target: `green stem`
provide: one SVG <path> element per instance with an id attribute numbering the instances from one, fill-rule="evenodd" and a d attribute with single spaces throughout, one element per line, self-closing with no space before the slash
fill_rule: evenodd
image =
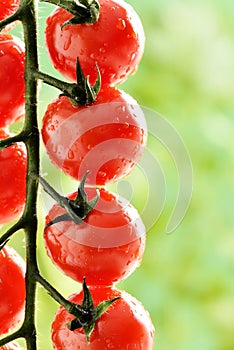
<path id="1" fill-rule="evenodd" d="M 87 312 L 86 312 L 77 304 L 75 304 L 69 301 L 62 296 L 51 284 L 38 273 L 35 276 L 36 281 L 41 284 L 44 288 L 48 292 L 51 297 L 61 305 L 70 313 L 77 316 L 77 314 L 79 315 L 81 319 L 86 316 Z"/>
<path id="2" fill-rule="evenodd" d="M 24 219 L 22 216 L 16 223 L 16 224 L 9 228 L 0 238 L 0 246 L 10 238 L 15 232 L 19 231 L 19 230 L 24 228 Z"/>
<path id="3" fill-rule="evenodd" d="M 24 140 L 26 136 L 24 132 L 22 132 L 18 134 L 11 137 L 9 137 L 5 139 L 0 140 L 0 150 L 10 146 L 17 142 L 21 142 L 24 141 Z"/>
<path id="4" fill-rule="evenodd" d="M 37 350 L 36 339 L 35 314 L 36 282 L 34 277 L 38 270 L 37 263 L 36 241 L 37 233 L 37 203 L 38 181 L 32 174 L 39 174 L 39 134 L 37 118 L 37 82 L 30 73 L 33 70 L 38 70 L 37 34 L 36 11 L 36 0 L 29 0 L 26 5 L 22 17 L 22 22 L 24 34 L 26 58 L 25 74 L 26 94 L 24 132 L 26 136 L 25 142 L 27 150 L 27 156 L 28 160 L 27 169 L 27 184 L 26 205 L 23 215 L 25 219 L 26 256 L 26 295 L 25 318 L 23 328 L 25 331 L 25 337 L 28 350 Z"/>

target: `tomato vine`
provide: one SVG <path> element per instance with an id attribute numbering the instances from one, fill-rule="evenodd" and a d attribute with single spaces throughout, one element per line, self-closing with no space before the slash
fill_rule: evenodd
<path id="1" fill-rule="evenodd" d="M 38 229 L 37 206 L 39 180 L 47 192 L 59 198 L 67 209 L 66 220 L 73 220 L 79 222 L 85 218 L 96 203 L 96 199 L 81 205 L 79 197 L 74 200 L 59 196 L 40 176 L 40 134 L 38 126 L 37 106 L 38 102 L 38 81 L 40 80 L 59 89 L 62 95 L 69 99 L 75 106 L 86 105 L 95 101 L 101 87 L 101 74 L 97 65 L 96 68 L 97 79 L 91 84 L 82 71 L 78 59 L 76 59 L 76 82 L 68 83 L 50 76 L 39 69 L 37 35 L 37 0 L 21 0 L 17 10 L 8 17 L 3 19 L 0 23 L 0 31 L 15 21 L 21 21 L 23 28 L 25 47 L 25 68 L 24 72 L 25 88 L 25 116 L 22 130 L 16 135 L 0 140 L 0 149 L 3 150 L 19 142 L 25 143 L 27 154 L 26 190 L 26 198 L 24 210 L 17 222 L 0 237 L 0 252 L 13 234 L 21 229 L 25 231 L 26 253 L 26 268 L 25 281 L 26 291 L 24 319 L 20 328 L 11 334 L 6 336 L 0 340 L 0 346 L 19 338 L 25 339 L 28 350 L 37 350 L 37 335 L 35 323 L 36 295 L 37 283 L 41 284 L 48 292 L 68 313 L 74 317 L 68 328 L 74 331 L 79 328 L 83 328 L 88 342 L 96 321 L 104 313 L 106 309 L 120 298 L 127 297 L 109 288 L 104 294 L 112 296 L 104 300 L 98 296 L 99 305 L 94 306 L 92 296 L 87 288 L 85 280 L 83 280 L 83 299 L 79 304 L 63 297 L 40 273 L 37 260 L 37 233 Z M 95 0 L 91 1 L 85 0 L 78 1 L 60 0 L 42 0 L 59 6 L 64 10 L 68 10 L 72 16 L 63 24 L 61 28 L 78 23 L 95 23 L 98 18 L 99 3 Z M 147 350 L 152 348 L 153 327 L 151 325 L 149 337 L 146 335 Z M 86 207 L 90 204 L 88 212 L 82 217 L 75 209 Z M 79 187 L 78 193 L 81 197 L 85 197 L 84 184 L 81 180 L 83 187 Z M 113 284 L 111 278 L 108 284 L 108 288 Z M 117 80 L 122 81 L 124 76 L 119 76 Z M 139 327 L 139 334 L 143 331 Z M 54 224 L 54 219 L 49 225 Z M 94 295 L 98 294 L 94 289 Z M 80 295 L 76 298 L 80 300 Z M 107 70 L 106 66 L 103 71 Z"/>

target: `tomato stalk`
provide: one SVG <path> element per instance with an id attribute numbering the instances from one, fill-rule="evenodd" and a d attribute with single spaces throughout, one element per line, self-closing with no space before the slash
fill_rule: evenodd
<path id="1" fill-rule="evenodd" d="M 78 106 L 88 105 L 94 102 L 100 89 L 101 83 L 101 77 L 100 72 L 97 65 L 96 65 L 98 76 L 95 82 L 92 87 L 89 81 L 89 76 L 85 77 L 79 61 L 77 57 L 76 68 L 77 83 L 70 83 L 62 81 L 56 78 L 42 72 L 33 70 L 31 73 L 36 79 L 40 79 L 45 83 L 58 89 L 62 92 L 61 96 L 65 96 L 69 98 L 69 99 L 73 105 Z"/>
<path id="2" fill-rule="evenodd" d="M 96 0 L 60 0 L 59 2 L 59 6 L 72 14 L 74 17 L 68 21 L 63 24 L 62 28 L 67 25 L 71 24 L 94 23 L 98 20 L 99 14 L 99 10 L 100 6 L 98 1 Z M 40 1 L 45 2 L 52 3 L 50 4 L 58 5 L 58 0 L 40 0 Z"/>

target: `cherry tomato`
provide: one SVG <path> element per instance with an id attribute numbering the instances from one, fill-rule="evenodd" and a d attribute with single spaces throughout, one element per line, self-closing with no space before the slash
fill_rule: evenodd
<path id="1" fill-rule="evenodd" d="M 23 116 L 24 112 L 25 94 L 24 72 L 25 62 L 25 58 L 24 43 L 18 38 L 9 34 L 0 34 L 0 127 L 4 127 L 9 125 L 13 123 Z"/>
<path id="2" fill-rule="evenodd" d="M 23 211 L 25 202 L 26 194 L 26 175 L 27 161 L 26 150 L 23 144 L 18 143 L 11 146 L 0 151 L 0 218 L 0 225 L 11 221 L 19 217 Z M 0 139 L 4 139 L 8 136 L 4 131 L 0 129 Z"/>
<path id="3" fill-rule="evenodd" d="M 136 209 L 125 200 L 101 187 L 99 200 L 94 208 L 81 223 L 76 224 L 72 221 L 65 221 L 51 225 L 45 231 L 44 237 L 46 249 L 48 254 L 56 266 L 73 279 L 82 282 L 85 276 L 89 285 L 111 285 L 127 277 L 140 263 L 144 251 L 145 243 L 145 228 Z M 49 212 L 46 218 L 46 225 L 65 212 L 58 204 L 55 204 Z M 85 189 L 89 199 L 95 198 L 96 193 L 95 188 L 87 188 Z M 68 198 L 74 199 L 78 193 L 74 192 Z"/>
<path id="4" fill-rule="evenodd" d="M 25 293 L 25 264 L 23 260 L 15 250 L 11 247 L 5 246 L 0 251 L 0 317 L 0 334 L 6 333 L 10 330 L 18 325 L 22 320 L 24 315 Z"/>
<path id="5" fill-rule="evenodd" d="M 17 9 L 19 5 L 20 0 L 1 0 L 0 13 L 0 21 L 8 17 L 14 13 Z"/>
<path id="6" fill-rule="evenodd" d="M 22 350 L 22 349 L 19 345 L 19 344 L 15 342 L 11 342 L 7 344 L 1 347 L 0 346 L 0 350 Z"/>
<path id="7" fill-rule="evenodd" d="M 147 135 L 145 118 L 142 111 L 136 101 L 130 96 L 124 92 L 115 88 L 109 87 L 100 91 L 96 100 L 92 105 L 80 107 L 73 106 L 66 97 L 59 98 L 49 105 L 43 119 L 42 126 L 42 137 L 48 154 L 52 162 L 66 174 L 80 181 L 88 170 L 91 172 L 86 182 L 91 185 L 103 185 L 110 182 L 115 182 L 129 174 L 140 159 L 146 146 Z"/>
<path id="8" fill-rule="evenodd" d="M 143 54 L 145 37 L 142 25 L 138 16 L 131 6 L 124 1 L 110 0 L 100 0 L 100 13 L 98 21 L 93 24 L 87 24 L 67 25 L 61 31 L 61 26 L 73 16 L 61 8 L 56 8 L 49 17 L 47 21 L 45 33 L 46 43 L 50 57 L 55 68 L 68 79 L 76 80 L 76 60 L 78 56 L 85 75 L 89 75 L 92 84 L 98 76 L 94 65 L 97 63 L 101 73 L 103 84 L 115 85 L 122 82 L 135 72 Z"/>
<path id="9" fill-rule="evenodd" d="M 125 292 L 113 288 L 103 287 L 94 287 L 90 289 L 94 302 L 94 306 L 105 300 L 120 297 L 120 299 L 114 302 L 101 317 L 97 320 L 93 331 L 90 338 L 90 343 L 87 342 L 83 329 L 81 328 L 71 331 L 67 328 L 67 324 L 75 317 L 70 314 L 61 306 L 55 316 L 52 326 L 52 339 L 54 350 L 102 350 L 106 349 L 125 350 L 153 350 L 154 328 L 149 315 L 140 302 L 132 296 Z M 83 292 L 72 295 L 69 300 L 78 304 L 82 303 L 83 296 Z"/>

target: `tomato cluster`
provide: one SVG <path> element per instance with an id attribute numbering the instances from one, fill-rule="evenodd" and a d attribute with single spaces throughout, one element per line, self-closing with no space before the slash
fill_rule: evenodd
<path id="1" fill-rule="evenodd" d="M 76 106 L 66 96 L 60 97 L 48 106 L 42 122 L 42 137 L 47 152 L 52 162 L 66 174 L 79 181 L 89 172 L 84 190 L 89 199 L 95 198 L 97 185 L 100 193 L 98 203 L 78 225 L 71 220 L 61 220 L 56 218 L 63 218 L 66 212 L 58 203 L 54 205 L 47 214 L 44 237 L 47 253 L 57 267 L 64 273 L 80 283 L 86 278 L 95 305 L 119 295 L 120 299 L 112 304 L 106 313 L 98 319 L 88 342 L 83 327 L 71 331 L 66 325 L 73 317 L 62 307 L 57 311 L 52 327 L 52 338 L 54 349 L 60 350 L 81 349 L 138 349 L 151 350 L 153 345 L 153 327 L 148 314 L 140 303 L 127 294 L 115 288 L 115 284 L 130 275 L 141 262 L 145 244 L 145 227 L 136 209 L 123 198 L 107 190 L 106 185 L 119 180 L 128 175 L 139 161 L 146 146 L 147 134 L 146 122 L 142 110 L 134 99 L 116 86 L 136 71 L 144 50 L 144 32 L 139 18 L 131 6 L 123 1 L 109 0 L 100 0 L 100 12 L 98 20 L 92 24 L 67 24 L 73 15 L 58 6 L 47 19 L 45 35 L 48 53 L 55 68 L 65 77 L 75 82 L 77 78 L 77 58 L 84 74 L 93 85 L 97 78 L 96 64 L 101 74 L 101 87 L 96 99 L 92 104 Z M 74 295 L 69 299 L 81 305 L 82 292 Z M 75 192 L 65 196 L 70 200 L 77 198 L 80 194 Z"/>
<path id="2" fill-rule="evenodd" d="M 72 295 L 68 300 L 76 305 L 80 305 L 85 315 L 85 319 L 75 318 L 61 306 L 55 316 L 52 326 L 52 342 L 55 350 L 71 350 L 136 349 L 153 350 L 154 329 L 148 313 L 138 301 L 128 294 L 116 288 L 116 283 L 125 279 L 139 266 L 144 252 L 146 237 L 145 227 L 137 210 L 125 199 L 109 191 L 105 185 L 118 181 L 129 174 L 139 161 L 145 149 L 147 140 L 147 128 L 144 115 L 139 105 L 129 94 L 118 88 L 118 84 L 123 82 L 136 71 L 144 50 L 144 32 L 140 19 L 132 7 L 123 0 L 99 0 L 100 9 L 98 19 L 93 23 L 75 23 L 71 13 L 60 7 L 56 7 L 46 21 L 45 40 L 49 55 L 54 66 L 65 78 L 71 80 L 79 95 L 81 80 L 84 84 L 84 91 L 92 96 L 93 91 L 97 92 L 92 101 L 83 103 L 78 96 L 72 96 L 65 92 L 48 106 L 42 121 L 41 135 L 49 158 L 60 170 L 80 183 L 77 191 L 66 195 L 62 200 L 68 204 L 70 212 L 60 203 L 54 204 L 47 214 L 44 232 L 44 240 L 47 253 L 57 267 L 65 274 L 83 285 L 83 291 Z M 0 37 L 0 140 L 9 137 L 9 126 L 24 116 L 25 90 L 24 75 L 25 63 L 24 44 L 17 38 L 5 32 Z M 0 150 L 0 204 L 1 208 L 0 225 L 18 218 L 24 210 L 26 194 L 27 151 L 21 143 L 14 143 L 10 146 Z M 0 326 L 0 334 L 4 334 L 21 321 L 25 298 L 24 271 L 23 264 L 11 248 L 0 246 L 0 318 L 5 320 Z M 0 20 L 14 13 L 18 7 L 19 1 L 8 0 L 0 10 Z M 1 349 L 18 349 L 17 343 L 10 343 Z M 107 312 L 99 312 L 107 301 L 111 301 Z M 6 186 L 12 173 L 11 186 Z M 76 218 L 69 216 L 72 211 Z M 87 4 L 91 1 L 81 1 Z"/>

